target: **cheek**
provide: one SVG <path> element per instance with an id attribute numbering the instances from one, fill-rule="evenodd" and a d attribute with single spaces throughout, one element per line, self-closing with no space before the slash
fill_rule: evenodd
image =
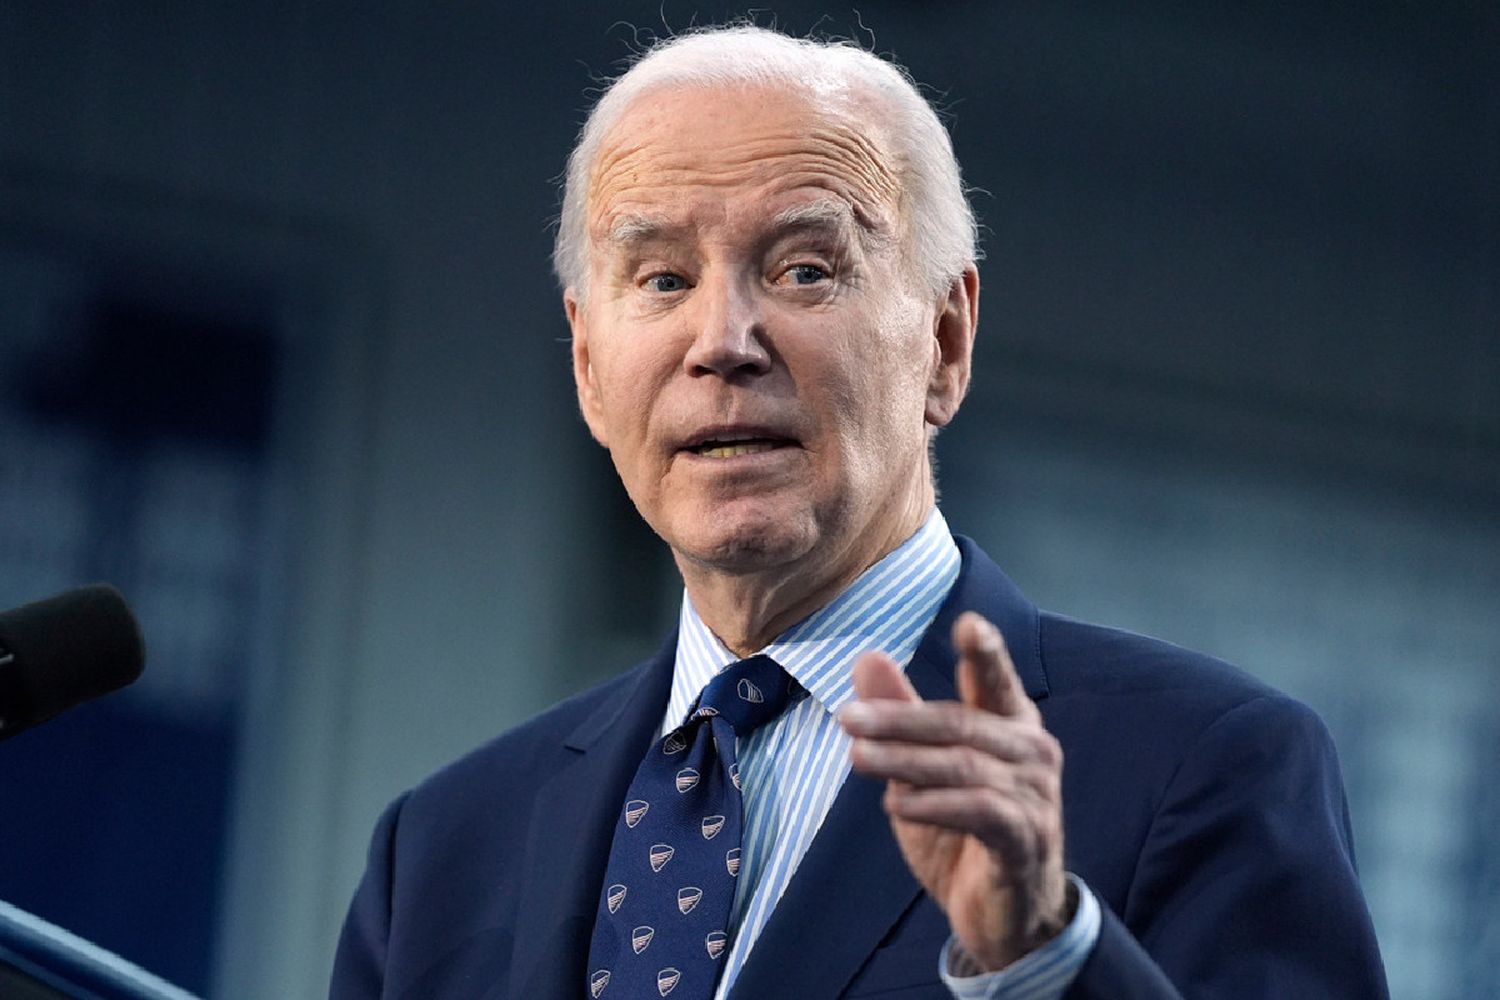
<path id="1" fill-rule="evenodd" d="M 606 350 L 595 354 L 595 385 L 614 441 L 636 441 L 645 434 L 649 417 L 663 380 L 660 373 L 661 366 L 641 352 L 627 352 L 616 350 Z"/>
<path id="2" fill-rule="evenodd" d="M 823 439 L 827 453 L 817 466 L 826 488 L 833 486 L 856 497 L 879 489 L 879 483 L 889 480 L 892 465 L 902 461 L 909 450 L 906 407 L 901 401 L 908 394 L 892 381 L 890 369 L 865 352 L 856 356 L 860 362 L 827 373 L 821 383 L 828 429 Z"/>
<path id="3" fill-rule="evenodd" d="M 868 420 L 886 434 L 914 423 L 921 423 L 925 411 L 926 389 L 931 361 L 930 339 L 921 333 L 921 317 L 913 310 L 900 310 L 878 318 L 878 325 L 867 326 L 864 343 L 853 349 L 859 361 L 850 375 L 851 392 Z"/>
<path id="4" fill-rule="evenodd" d="M 891 319 L 890 324 L 872 338 L 871 348 L 864 353 L 859 369 L 852 374 L 850 388 L 853 398 L 847 402 L 848 413 L 857 414 L 861 425 L 855 430 L 851 460 L 857 464 L 856 476 L 889 480 L 896 472 L 922 460 L 918 456 L 926 450 L 926 387 L 931 358 L 924 338 L 915 332 L 921 319 L 902 315 Z"/>

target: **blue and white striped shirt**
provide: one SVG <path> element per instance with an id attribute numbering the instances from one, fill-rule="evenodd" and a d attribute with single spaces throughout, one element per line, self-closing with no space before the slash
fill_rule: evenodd
<path id="1" fill-rule="evenodd" d="M 837 713 L 855 696 L 850 672 L 854 658 L 868 649 L 884 650 L 904 670 L 960 572 L 961 557 L 943 518 L 936 508 L 913 536 L 870 568 L 832 602 L 788 630 L 761 651 L 780 663 L 810 694 L 750 737 L 738 749 L 745 806 L 742 864 L 731 921 L 733 940 L 715 997 L 725 997 L 828 812 L 850 770 L 849 739 L 837 721 Z M 1044 1000 L 1061 996 L 1091 949 L 1098 932 L 1097 905 L 1092 912 L 1093 929 L 1078 926 L 1087 909 L 1082 903 L 1073 923 L 1060 938 L 1026 959 L 1002 973 L 964 978 L 944 977 L 957 995 L 1002 1000 Z M 684 594 L 672 689 L 662 728 L 663 736 L 682 724 L 705 686 L 718 672 L 738 659 L 708 630 Z M 1080 896 L 1094 902 L 1079 882 Z M 939 961 L 947 968 L 947 948 Z M 1037 977 L 1037 964 L 1049 971 Z"/>

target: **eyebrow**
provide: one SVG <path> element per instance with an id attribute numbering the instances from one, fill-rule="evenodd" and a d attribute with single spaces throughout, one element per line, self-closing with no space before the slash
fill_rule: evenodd
<path id="1" fill-rule="evenodd" d="M 770 219 L 772 231 L 823 228 L 837 230 L 851 229 L 872 243 L 885 243 L 890 235 L 873 219 L 862 218 L 848 202 L 833 198 L 823 198 L 814 201 L 793 205 L 779 212 Z M 658 215 L 630 213 L 618 217 L 604 235 L 604 243 L 619 248 L 630 248 L 685 232 L 691 228 Z"/>
<path id="2" fill-rule="evenodd" d="M 664 234 L 683 229 L 660 216 L 630 214 L 619 217 L 609 229 L 604 238 L 606 243 L 617 246 L 624 247 L 642 244 L 660 238 Z"/>
<path id="3" fill-rule="evenodd" d="M 886 246 L 893 241 L 893 236 L 878 218 L 864 215 L 845 200 L 833 198 L 824 198 L 789 207 L 771 219 L 776 230 L 814 229 L 819 228 L 842 231 L 854 231 L 867 248 Z"/>
<path id="4" fill-rule="evenodd" d="M 792 206 L 782 211 L 772 218 L 772 223 L 777 229 L 822 226 L 841 227 L 855 222 L 853 211 L 847 203 L 839 200 L 827 198 Z"/>

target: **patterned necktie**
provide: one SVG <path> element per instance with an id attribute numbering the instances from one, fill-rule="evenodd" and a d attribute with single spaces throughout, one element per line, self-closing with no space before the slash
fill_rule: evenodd
<path id="1" fill-rule="evenodd" d="M 742 810 L 736 741 L 782 712 L 798 686 L 773 659 L 760 654 L 727 667 L 708 684 L 686 723 L 650 747 L 630 787 L 612 845 L 589 955 L 588 996 L 637 1000 L 666 996 L 695 1000 L 711 999 L 729 942 L 728 927 L 740 865 Z"/>

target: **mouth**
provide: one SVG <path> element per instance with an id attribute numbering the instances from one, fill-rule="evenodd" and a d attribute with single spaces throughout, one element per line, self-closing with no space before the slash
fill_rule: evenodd
<path id="1" fill-rule="evenodd" d="M 727 459 L 763 453 L 796 446 L 798 442 L 792 439 L 773 435 L 761 429 L 745 430 L 724 429 L 709 431 L 686 444 L 682 450 L 691 454 L 711 459 Z"/>

